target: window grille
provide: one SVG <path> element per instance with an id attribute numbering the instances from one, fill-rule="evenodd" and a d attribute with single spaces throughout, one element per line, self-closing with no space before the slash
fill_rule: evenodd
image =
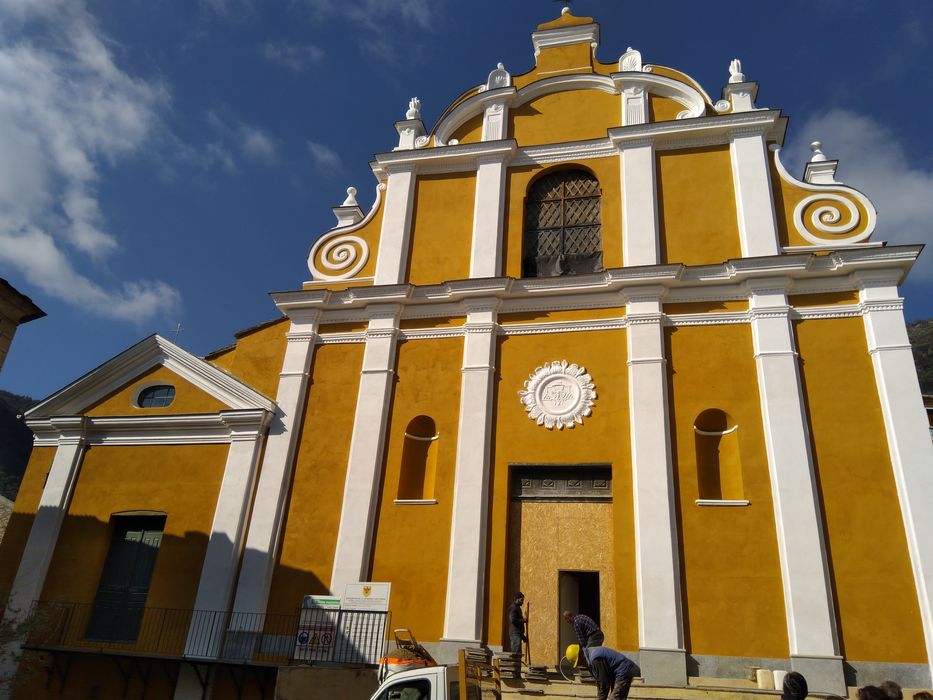
<path id="1" fill-rule="evenodd" d="M 175 395 L 175 388 L 170 385 L 157 385 L 146 388 L 139 393 L 137 404 L 140 408 L 156 408 L 167 407 L 173 402 Z"/>
<path id="2" fill-rule="evenodd" d="M 542 277 L 593 272 L 603 270 L 602 257 L 600 201 L 601 193 L 598 180 L 589 173 L 578 170 L 554 172 L 535 181 L 529 190 L 525 206 L 525 240 L 523 262 L 523 277 Z"/>

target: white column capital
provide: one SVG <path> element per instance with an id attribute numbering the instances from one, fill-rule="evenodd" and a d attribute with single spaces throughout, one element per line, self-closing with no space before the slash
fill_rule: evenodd
<path id="1" fill-rule="evenodd" d="M 230 429 L 231 441 L 254 441 L 263 437 L 266 429 L 273 418 L 273 413 L 264 409 L 252 409 L 250 410 L 240 410 L 220 411 L 220 417 L 224 424 Z"/>
<path id="2" fill-rule="evenodd" d="M 773 276 L 762 278 L 750 279 L 743 282 L 742 287 L 749 296 L 750 306 L 760 306 L 786 304 L 786 293 L 793 283 L 791 278 L 784 276 Z"/>

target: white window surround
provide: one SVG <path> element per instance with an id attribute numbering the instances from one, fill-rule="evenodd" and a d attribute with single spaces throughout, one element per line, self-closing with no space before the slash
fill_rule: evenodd
<path id="1" fill-rule="evenodd" d="M 738 427 L 737 423 L 733 427 L 723 431 L 708 431 L 698 428 L 695 424 L 693 427 L 696 434 L 707 436 L 720 436 L 730 434 L 736 431 Z"/>
<path id="2" fill-rule="evenodd" d="M 694 503 L 698 506 L 720 506 L 725 507 L 748 506 L 750 505 L 750 501 L 746 499 L 696 499 Z"/>
<path id="3" fill-rule="evenodd" d="M 177 396 L 177 387 L 169 381 L 150 381 L 142 383 L 135 387 L 133 393 L 131 401 L 131 407 L 139 409 L 164 408 L 170 408 L 172 404 Z M 159 386 L 169 386 L 173 388 L 175 392 L 170 403 L 165 406 L 155 407 L 146 407 L 140 406 L 139 400 L 142 393 L 148 389 Z"/>

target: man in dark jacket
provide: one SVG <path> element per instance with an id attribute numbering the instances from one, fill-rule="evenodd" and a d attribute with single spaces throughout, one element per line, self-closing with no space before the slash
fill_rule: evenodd
<path id="1" fill-rule="evenodd" d="M 598 689 L 597 700 L 627 700 L 634 671 L 634 664 L 623 654 L 605 646 L 585 648 L 584 652 L 592 672 L 596 680 Z"/>
<path id="2" fill-rule="evenodd" d="M 574 615 L 568 611 L 564 611 L 563 616 L 566 622 L 571 625 L 579 641 L 581 648 L 601 646 L 604 640 L 604 634 L 594 620 L 585 614 L 580 614 Z"/>
<path id="3" fill-rule="evenodd" d="M 522 606 L 524 603 L 524 594 L 521 592 L 517 592 L 514 597 L 513 602 L 509 607 L 507 611 L 510 645 L 510 651 L 514 654 L 521 654 L 522 650 L 522 642 L 528 640 L 525 631 L 525 624 L 527 621 L 522 612 Z"/>

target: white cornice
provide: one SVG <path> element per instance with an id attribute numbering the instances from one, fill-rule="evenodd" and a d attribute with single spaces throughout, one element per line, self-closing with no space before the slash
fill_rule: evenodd
<path id="1" fill-rule="evenodd" d="M 609 139 L 621 150 L 629 144 L 642 145 L 647 138 L 657 150 L 682 148 L 691 145 L 728 143 L 730 139 L 739 132 L 744 133 L 748 132 L 759 133 L 768 140 L 783 142 L 787 119 L 781 116 L 780 110 L 759 110 L 751 112 L 657 122 L 624 127 L 612 128 L 608 130 Z"/>
<path id="2" fill-rule="evenodd" d="M 791 293 L 857 289 L 857 282 L 846 277 L 855 272 L 871 270 L 901 282 L 920 253 L 921 245 L 839 250 L 829 254 L 799 254 L 735 259 L 719 264 L 698 266 L 664 265 L 609 269 L 600 273 L 562 277 L 518 279 L 504 277 L 461 280 L 422 286 L 406 285 L 354 288 L 341 291 L 324 290 L 283 292 L 272 295 L 278 307 L 287 315 L 299 309 L 320 308 L 330 322 L 366 320 L 365 308 L 374 303 L 397 303 L 403 305 L 402 318 L 451 315 L 451 306 L 472 298 L 493 297 L 503 301 L 502 313 L 533 299 L 542 299 L 543 304 L 573 301 L 583 308 L 594 299 L 604 300 L 607 293 L 631 295 L 645 285 L 659 285 L 668 291 L 668 301 L 680 302 L 743 298 L 746 291 L 740 286 L 750 280 L 788 278 Z"/>
<path id="3" fill-rule="evenodd" d="M 194 444 L 222 444 L 237 440 L 256 440 L 263 434 L 273 415 L 269 409 L 246 409 L 207 414 L 158 415 L 134 416 L 66 417 L 72 421 L 80 421 L 63 429 L 60 417 L 26 418 L 26 424 L 35 434 L 34 446 L 54 446 L 69 438 L 79 424 L 81 440 L 90 445 Z"/>
<path id="4" fill-rule="evenodd" d="M 413 170 L 419 173 L 423 168 L 442 166 L 476 169 L 478 161 L 498 157 L 507 163 L 518 149 L 514 139 L 503 140 L 445 146 L 421 150 L 405 150 L 376 154 L 375 161 L 380 171 L 390 173 L 401 170 Z"/>
<path id="5" fill-rule="evenodd" d="M 58 415 L 76 415 L 154 367 L 161 365 L 233 409 L 254 409 L 275 410 L 275 403 L 233 376 L 157 335 L 153 335 L 136 344 L 41 402 L 24 414 L 28 418 L 42 418 Z"/>
<path id="6" fill-rule="evenodd" d="M 594 22 L 554 28 L 535 31 L 532 35 L 532 39 L 535 55 L 539 54 L 542 49 L 582 43 L 594 46 L 599 44 L 599 25 Z"/>

